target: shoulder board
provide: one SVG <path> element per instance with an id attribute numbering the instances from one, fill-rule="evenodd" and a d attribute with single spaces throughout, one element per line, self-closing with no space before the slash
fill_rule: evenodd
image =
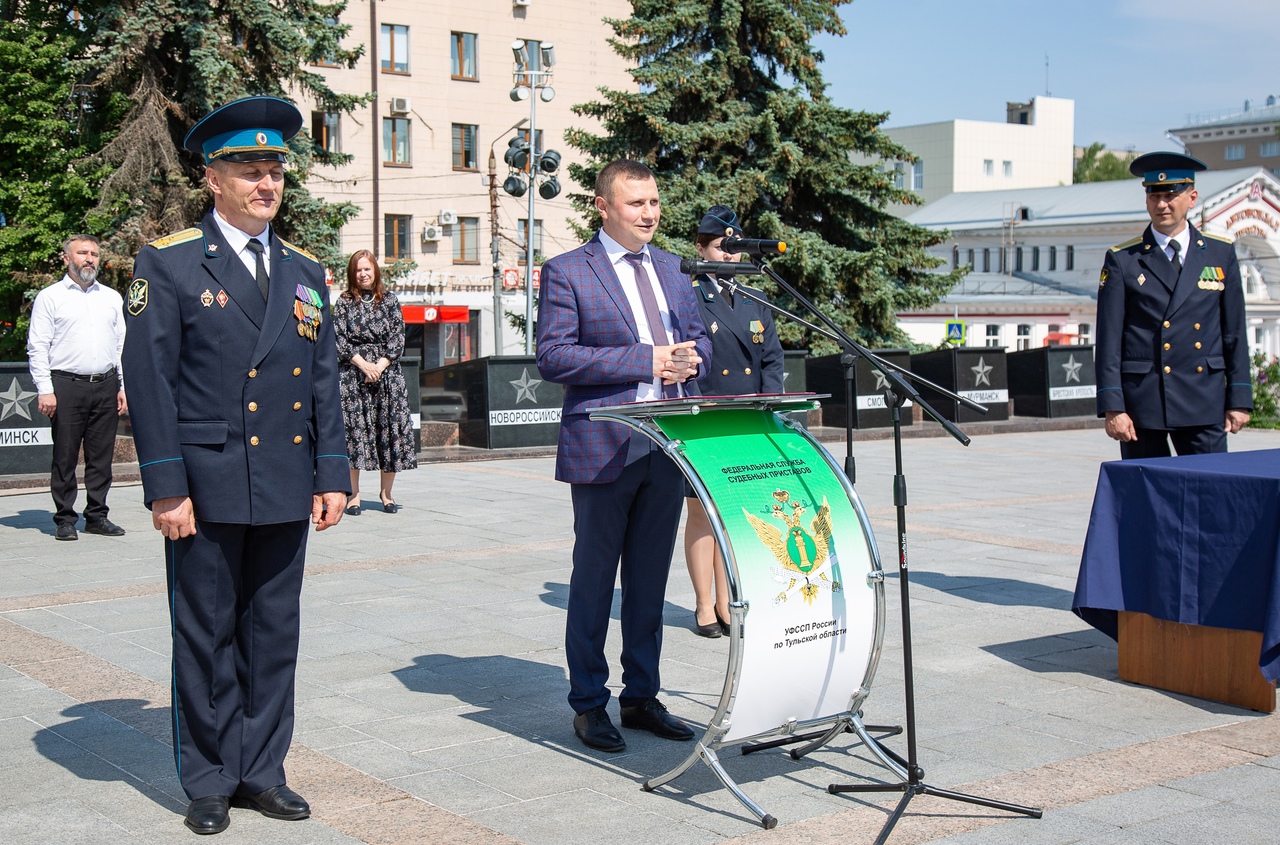
<path id="1" fill-rule="evenodd" d="M 288 242 L 281 238 L 280 240 L 283 247 L 292 250 L 292 251 L 309 259 L 318 264 L 320 263 L 318 258 L 309 252 L 295 245 Z"/>
<path id="2" fill-rule="evenodd" d="M 1234 240 L 1232 238 L 1213 234 L 1202 231 L 1198 233 L 1204 237 L 1213 239 L 1228 244 L 1234 244 Z"/>
<path id="3" fill-rule="evenodd" d="M 192 227 L 157 239 L 152 241 L 149 245 L 158 249 L 165 249 L 169 247 L 202 238 L 203 234 L 202 230 L 196 227 Z"/>
<path id="4" fill-rule="evenodd" d="M 1116 245 L 1111 248 L 1111 252 L 1117 252 L 1139 244 L 1143 241 L 1143 236 L 1138 236 Z"/>

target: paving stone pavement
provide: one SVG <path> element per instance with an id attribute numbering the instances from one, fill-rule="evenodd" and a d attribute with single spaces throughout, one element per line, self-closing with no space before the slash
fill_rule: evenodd
<path id="1" fill-rule="evenodd" d="M 391 516 L 374 507 L 311 539 L 304 593 L 295 746 L 288 762 L 291 783 L 313 802 L 313 820 L 286 824 L 237 809 L 219 843 L 673 843 L 844 843 L 873 841 L 897 796 L 829 796 L 825 785 L 892 779 L 849 735 L 797 763 L 780 751 L 722 758 L 745 792 L 780 821 L 765 832 L 702 764 L 654 794 L 638 785 L 682 760 L 690 746 L 627 731 L 628 752 L 612 756 L 585 750 L 572 735 L 562 639 L 573 528 L 567 486 L 553 481 L 551 458 L 424 464 L 395 483 L 402 511 Z M 1094 429 L 976 436 L 967 449 L 944 437 L 905 443 L 919 756 L 930 784 L 1047 808 L 1036 821 L 929 797 L 914 799 L 890 841 L 980 845 L 1058 843 L 1273 843 L 1280 823 L 1280 718 L 1118 682 L 1115 645 L 1068 611 L 1100 461 L 1116 458 L 1116 445 Z M 123 539 L 83 535 L 76 544 L 53 541 L 50 498 L 45 491 L 0 493 L 0 843 L 190 843 L 169 738 L 169 633 L 160 542 L 135 484 L 111 492 L 112 519 L 130 532 Z M 892 443 L 884 440 L 856 443 L 856 486 L 871 517 L 889 579 L 883 656 L 865 711 L 869 723 L 899 723 L 904 718 L 902 652 L 891 499 Z M 692 591 L 678 550 L 669 579 L 663 669 L 665 703 L 679 716 L 705 723 L 718 701 L 729 644 L 692 635 Z M 1247 431 L 1230 439 L 1233 451 L 1280 448 L 1280 432 Z M 609 649 L 617 673 L 617 606 Z"/>

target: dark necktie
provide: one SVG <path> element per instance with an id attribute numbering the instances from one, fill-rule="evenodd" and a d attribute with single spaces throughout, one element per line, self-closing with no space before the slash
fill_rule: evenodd
<path id="1" fill-rule="evenodd" d="M 662 320 L 660 310 L 650 277 L 644 266 L 643 253 L 627 253 L 622 257 L 633 269 L 638 290 L 654 346 L 664 346 L 669 344 L 669 338 Z M 662 384 L 662 394 L 664 398 L 674 398 L 680 395 L 676 384 Z"/>
<path id="2" fill-rule="evenodd" d="M 1180 272 L 1182 267 L 1182 263 L 1180 259 L 1180 252 L 1181 246 L 1180 242 L 1175 239 L 1171 239 L 1168 244 L 1172 254 L 1171 262 L 1175 273 L 1175 278 Z"/>
<path id="3" fill-rule="evenodd" d="M 247 248 L 254 253 L 255 261 L 255 280 L 264 300 L 267 301 L 269 282 L 264 259 L 264 245 L 255 238 L 250 238 L 247 244 Z"/>
<path id="4" fill-rule="evenodd" d="M 733 276 L 727 279 L 718 279 L 721 292 L 722 300 L 732 309 L 734 306 L 734 298 L 732 290 L 729 286 L 733 280 Z"/>

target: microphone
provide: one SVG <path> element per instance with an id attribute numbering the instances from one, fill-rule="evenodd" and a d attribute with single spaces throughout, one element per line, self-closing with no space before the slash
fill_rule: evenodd
<path id="1" fill-rule="evenodd" d="M 771 255 L 785 253 L 787 246 L 784 241 L 774 240 L 741 238 L 737 237 L 725 237 L 719 247 L 722 251 L 732 254 L 746 253 L 752 255 Z"/>
<path id="2" fill-rule="evenodd" d="M 717 262 L 701 261 L 694 259 L 682 259 L 680 263 L 680 272 L 689 276 L 706 275 L 713 275 L 720 277 L 739 275 L 763 275 L 762 269 L 752 264 L 743 262 Z"/>

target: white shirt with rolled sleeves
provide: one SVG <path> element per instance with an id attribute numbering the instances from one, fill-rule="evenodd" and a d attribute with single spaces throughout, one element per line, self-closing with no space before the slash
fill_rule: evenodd
<path id="1" fill-rule="evenodd" d="M 50 371 L 57 370 L 83 375 L 101 374 L 115 368 L 123 390 L 123 375 L 120 363 L 125 334 L 122 297 L 118 292 L 97 282 L 84 289 L 67 274 L 60 281 L 41 290 L 34 302 L 28 334 L 29 369 L 38 393 L 47 395 L 54 392 Z"/>

